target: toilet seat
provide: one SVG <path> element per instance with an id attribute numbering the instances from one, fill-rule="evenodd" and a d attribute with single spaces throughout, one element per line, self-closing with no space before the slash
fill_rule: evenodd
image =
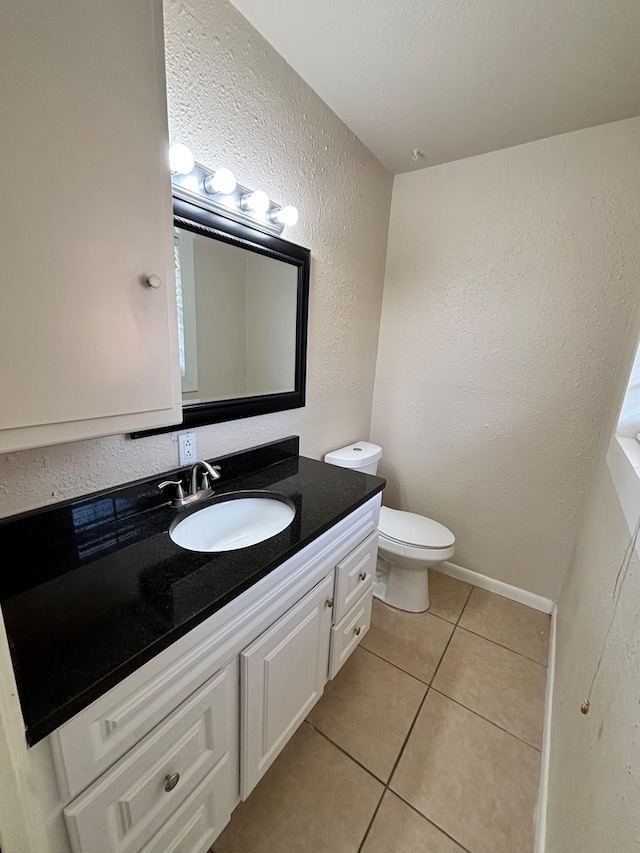
<path id="1" fill-rule="evenodd" d="M 378 527 L 380 536 L 391 545 L 404 546 L 414 549 L 434 551 L 449 551 L 455 544 L 455 537 L 451 531 L 443 525 L 429 518 L 413 513 L 391 509 L 383 506 L 380 511 Z"/>

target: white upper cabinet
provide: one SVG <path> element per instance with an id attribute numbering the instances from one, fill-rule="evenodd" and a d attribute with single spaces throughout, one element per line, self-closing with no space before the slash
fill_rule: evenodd
<path id="1" fill-rule="evenodd" d="M 1 17 L 0 83 L 2 168 L 0 174 L 0 452 L 179 423 L 181 413 L 174 284 L 171 195 L 168 150 L 161 0 L 58 0 L 54 3 L 27 2 L 5 3 Z"/>

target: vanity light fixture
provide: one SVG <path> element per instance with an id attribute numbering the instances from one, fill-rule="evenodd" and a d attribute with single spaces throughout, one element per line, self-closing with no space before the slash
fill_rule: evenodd
<path id="1" fill-rule="evenodd" d="M 169 154 L 170 168 L 173 175 L 187 175 L 193 171 L 195 164 L 195 160 L 193 154 L 187 146 L 181 143 L 177 143 L 171 146 Z"/>
<path id="2" fill-rule="evenodd" d="M 237 182 L 234 174 L 230 169 L 222 167 L 218 169 L 211 175 L 205 178 L 204 183 L 204 187 L 207 192 L 212 195 L 218 194 L 222 194 L 226 195 L 231 194 L 236 190 Z"/>
<path id="3" fill-rule="evenodd" d="M 170 155 L 172 191 L 174 196 L 229 218 L 271 234 L 281 234 L 285 227 L 295 225 L 298 220 L 298 210 L 292 205 L 280 205 L 273 202 L 264 191 L 251 189 L 237 183 L 235 176 L 231 170 L 225 167 L 212 170 L 195 161 L 187 146 L 178 143 L 171 146 Z"/>
<path id="4" fill-rule="evenodd" d="M 266 193 L 260 190 L 244 193 L 240 199 L 240 204 L 243 210 L 266 214 L 270 209 L 271 203 Z"/>
<path id="5" fill-rule="evenodd" d="M 299 216 L 297 208 L 292 205 L 287 205 L 281 208 L 274 208 L 270 214 L 271 220 L 285 226 L 292 226 L 297 223 Z"/>

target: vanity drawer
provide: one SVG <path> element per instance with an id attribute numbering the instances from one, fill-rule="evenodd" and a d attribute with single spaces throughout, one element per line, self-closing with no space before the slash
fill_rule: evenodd
<path id="1" fill-rule="evenodd" d="M 336 579 L 334 613 L 334 621 L 339 622 L 364 593 L 372 585 L 376 566 L 378 542 L 377 529 L 341 561 L 336 568 Z"/>
<path id="2" fill-rule="evenodd" d="M 213 843 L 229 821 L 231 809 L 235 806 L 235 802 L 231 803 L 231 808 L 227 797 L 219 791 L 219 764 L 205 779 L 169 819 L 158 833 L 142 849 L 139 853 L 208 853 Z"/>
<path id="3" fill-rule="evenodd" d="M 131 677 L 111 690 L 52 733 L 49 740 L 58 782 L 63 799 L 69 801 L 111 766 L 209 678 L 225 662 L 218 659 L 217 650 L 208 646 L 198 647 L 185 656 L 158 670 L 159 658 L 146 667 L 153 671 L 142 682 L 138 676 Z"/>
<path id="4" fill-rule="evenodd" d="M 238 766 L 237 762 L 238 666 L 235 661 L 207 682 L 179 707 L 161 724 L 66 808 L 64 813 L 74 853 L 138 853 L 203 781 L 215 777 L 221 801 L 226 800 L 228 811 L 232 808 L 233 793 L 237 791 Z"/>
<path id="5" fill-rule="evenodd" d="M 344 617 L 339 623 L 332 628 L 329 667 L 329 678 L 333 679 L 347 659 L 366 634 L 369 629 L 371 622 L 373 591 L 373 586 L 370 584 L 365 594 Z"/>

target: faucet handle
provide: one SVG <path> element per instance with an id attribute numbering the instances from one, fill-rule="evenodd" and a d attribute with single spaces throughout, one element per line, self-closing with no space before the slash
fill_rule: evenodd
<path id="1" fill-rule="evenodd" d="M 184 489 L 182 481 L 178 480 L 179 481 L 165 481 L 159 484 L 157 488 L 161 490 L 168 486 L 175 486 L 175 493 L 172 499 L 172 502 L 183 501 L 185 497 Z"/>
<path id="2" fill-rule="evenodd" d="M 201 489 L 203 490 L 211 488 L 211 479 L 216 480 L 220 478 L 220 466 L 209 466 L 202 471 L 201 480 Z"/>

